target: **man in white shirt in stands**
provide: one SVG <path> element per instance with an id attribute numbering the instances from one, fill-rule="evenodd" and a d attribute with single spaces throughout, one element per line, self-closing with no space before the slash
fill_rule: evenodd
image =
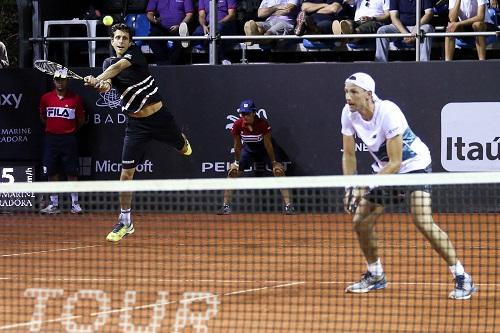
<path id="1" fill-rule="evenodd" d="M 264 21 L 258 21 L 250 20 L 245 23 L 244 28 L 245 34 L 248 36 L 263 35 L 287 35 L 292 33 L 294 29 L 296 17 L 299 9 L 300 0 L 263 0 L 258 10 L 257 14 L 259 19 L 264 19 Z M 248 41 L 246 45 L 253 45 L 254 41 Z M 266 41 L 261 41 L 258 43 L 266 43 Z"/>
<path id="2" fill-rule="evenodd" d="M 390 21 L 389 6 L 389 0 L 346 0 L 345 2 L 352 6 L 356 6 L 354 20 L 343 20 L 339 21 L 337 20 L 332 23 L 332 29 L 335 34 L 376 34 L 378 29 Z"/>
<path id="3" fill-rule="evenodd" d="M 449 21 L 446 32 L 472 32 L 495 31 L 496 27 L 490 16 L 487 13 L 487 8 L 488 0 L 449 0 Z M 486 60 L 486 45 L 485 36 L 476 36 L 475 39 L 476 48 L 479 60 Z M 445 60 L 449 61 L 453 60 L 455 48 L 455 37 L 445 37 Z"/>

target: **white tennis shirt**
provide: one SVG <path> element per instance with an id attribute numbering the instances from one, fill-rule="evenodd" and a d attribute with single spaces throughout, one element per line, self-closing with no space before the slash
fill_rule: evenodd
<path id="1" fill-rule="evenodd" d="M 355 135 L 362 140 L 375 160 L 372 167 L 375 172 L 379 172 L 389 161 L 386 147 L 387 140 L 401 134 L 403 141 L 403 148 L 402 164 L 399 173 L 407 173 L 412 171 L 424 169 L 431 164 L 431 158 L 429 148 L 413 132 L 409 126 L 404 115 L 398 106 L 392 102 L 387 100 L 375 100 L 374 114 L 371 120 L 365 121 L 358 112 L 351 112 L 348 104 L 343 107 L 341 119 L 342 127 L 341 131 L 343 135 L 351 136 Z"/>

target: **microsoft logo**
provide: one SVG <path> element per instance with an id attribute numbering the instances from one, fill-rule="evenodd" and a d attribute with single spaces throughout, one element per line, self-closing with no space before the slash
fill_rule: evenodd
<path id="1" fill-rule="evenodd" d="M 79 176 L 91 176 L 92 174 L 92 161 L 91 157 L 79 157 Z"/>

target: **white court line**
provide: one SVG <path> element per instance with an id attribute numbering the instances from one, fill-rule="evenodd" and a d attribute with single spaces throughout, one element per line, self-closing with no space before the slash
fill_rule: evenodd
<path id="1" fill-rule="evenodd" d="M 285 286 L 304 284 L 312 285 L 329 284 L 349 284 L 357 281 L 294 281 L 272 280 L 229 280 L 207 279 L 149 279 L 140 278 L 133 280 L 140 283 L 151 283 L 155 284 L 160 283 L 203 283 L 226 284 L 246 284 L 250 283 L 255 284 L 278 284 L 275 286 L 266 286 L 261 288 L 249 289 L 247 290 L 262 290 L 268 288 L 279 288 Z M 21 277 L 0 277 L 0 281 L 13 280 L 50 282 L 113 282 L 122 281 L 122 278 L 35 278 L 27 279 L 23 276 Z M 423 282 L 390 282 L 389 280 L 388 284 L 397 285 L 426 286 L 447 286 L 453 283 Z M 495 288 L 500 285 L 497 283 L 479 283 L 475 282 L 475 285 Z"/>
<path id="2" fill-rule="evenodd" d="M 28 252 L 20 253 L 6 254 L 0 255 L 0 257 L 13 257 L 18 256 L 31 255 L 56 252 L 70 251 L 82 249 L 98 247 L 102 247 L 104 245 L 89 245 L 87 246 L 83 246 L 67 248 L 56 249 L 39 251 Z"/>
<path id="3" fill-rule="evenodd" d="M 240 294 L 257 291 L 260 291 L 268 289 L 274 289 L 287 287 L 301 284 L 305 284 L 307 282 L 294 282 L 290 283 L 282 284 L 274 286 L 269 286 L 244 290 L 226 293 L 222 295 L 224 296 L 228 296 Z"/>

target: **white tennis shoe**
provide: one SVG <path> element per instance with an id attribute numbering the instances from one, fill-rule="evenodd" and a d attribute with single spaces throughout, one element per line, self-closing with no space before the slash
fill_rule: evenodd
<path id="1" fill-rule="evenodd" d="M 83 211 L 79 203 L 77 202 L 76 202 L 72 204 L 70 212 L 72 213 L 70 214 L 82 214 L 83 212 Z"/>
<path id="2" fill-rule="evenodd" d="M 46 207 L 40 210 L 40 213 L 45 214 L 59 214 L 60 212 L 59 206 L 51 203 Z"/>
<path id="3" fill-rule="evenodd" d="M 189 36 L 189 32 L 188 25 L 184 22 L 182 22 L 179 26 L 179 36 L 184 37 L 185 37 Z M 185 48 L 189 47 L 190 42 L 188 41 L 190 40 L 183 40 L 181 43 L 182 47 Z"/>

